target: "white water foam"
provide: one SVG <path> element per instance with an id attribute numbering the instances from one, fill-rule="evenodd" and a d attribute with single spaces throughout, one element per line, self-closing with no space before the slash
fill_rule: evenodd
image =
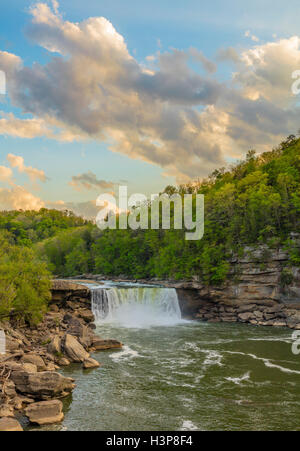
<path id="1" fill-rule="evenodd" d="M 251 380 L 250 379 L 250 372 L 248 372 L 246 373 L 240 377 L 234 377 L 236 378 L 230 377 L 229 377 L 224 378 L 228 381 L 232 382 L 236 385 L 242 385 L 242 382 Z"/>
<path id="2" fill-rule="evenodd" d="M 141 357 L 139 353 L 128 346 L 123 346 L 123 349 L 117 353 L 113 353 L 111 356 L 111 358 L 115 361 L 133 359 L 131 358 Z"/>
<path id="3" fill-rule="evenodd" d="M 207 355 L 203 363 L 204 366 L 213 366 L 211 365 L 223 366 L 222 361 L 223 356 L 218 351 L 214 350 L 201 350 L 200 352 L 204 353 Z"/>
<path id="4" fill-rule="evenodd" d="M 191 431 L 195 430 L 195 431 L 199 429 L 197 427 L 192 421 L 188 420 L 184 420 L 182 424 L 181 430 L 184 431 Z"/>
<path id="5" fill-rule="evenodd" d="M 270 359 L 259 357 L 253 354 L 234 351 L 224 351 L 222 352 L 234 355 L 241 355 L 250 357 L 255 360 L 262 361 L 266 367 L 271 368 L 277 369 L 282 372 L 284 373 L 291 374 L 300 374 L 300 371 L 296 370 L 294 370 L 272 363 Z"/>
<path id="6" fill-rule="evenodd" d="M 147 288 L 143 287 L 133 288 L 120 288 L 114 287 L 107 289 L 97 287 L 92 289 L 92 308 L 97 324 L 110 323 L 129 328 L 145 328 L 155 326 L 171 326 L 182 322 L 180 309 L 177 294 L 175 289 L 161 288 Z"/>

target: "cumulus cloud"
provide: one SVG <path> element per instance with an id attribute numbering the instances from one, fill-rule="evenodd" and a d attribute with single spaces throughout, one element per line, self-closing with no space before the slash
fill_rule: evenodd
<path id="1" fill-rule="evenodd" d="M 8 71 L 8 90 L 11 101 L 25 113 L 30 115 L 30 119 L 18 119 L 12 116 L 0 118 L 0 133 L 16 136 L 29 137 L 44 135 L 50 138 L 69 141 L 76 139 L 90 139 L 106 141 L 112 151 L 161 166 L 167 175 L 175 175 L 180 182 L 188 178 L 205 176 L 217 166 L 225 164 L 227 156 L 241 156 L 251 147 L 263 150 L 285 135 L 298 129 L 299 110 L 291 93 L 291 74 L 300 64 L 300 38 L 296 37 L 259 45 L 257 39 L 251 32 L 247 33 L 255 46 L 241 52 L 231 48 L 220 50 L 217 56 L 218 62 L 230 60 L 235 66 L 232 79 L 225 83 L 218 82 L 215 73 L 218 67 L 199 50 L 192 48 L 185 51 L 174 49 L 166 53 L 157 52 L 155 60 L 149 60 L 149 67 L 139 63 L 129 52 L 124 39 L 107 19 L 100 17 L 90 18 L 78 23 L 64 20 L 58 11 L 58 1 L 52 1 L 52 8 L 44 3 L 37 3 L 31 9 L 32 21 L 26 32 L 32 40 L 56 55 L 47 63 L 25 66 L 19 57 L 5 52 L 0 52 L 0 69 Z M 83 182 L 75 179 L 71 183 L 89 186 L 97 186 L 89 181 Z M 195 63 L 200 63 L 202 73 L 195 69 Z"/>
<path id="2" fill-rule="evenodd" d="M 245 96 L 253 100 L 260 98 L 264 98 L 276 105 L 284 108 L 296 102 L 297 98 L 291 93 L 292 73 L 295 69 L 300 67 L 300 38 L 295 36 L 288 39 L 284 39 L 260 45 L 243 52 L 241 56 L 242 62 L 234 76 L 234 80 L 240 83 L 243 88 L 243 92 Z"/>
<path id="3" fill-rule="evenodd" d="M 0 206 L 1 210 L 38 210 L 44 207 L 45 203 L 39 198 L 35 196 L 31 193 L 21 186 L 15 186 L 9 189 L 5 188 L 0 188 Z"/>
<path id="4" fill-rule="evenodd" d="M 14 155 L 13 154 L 9 154 L 8 153 L 7 158 L 12 168 L 17 168 L 20 173 L 26 173 L 28 177 L 29 177 L 31 181 L 35 181 L 38 180 L 42 182 L 46 182 L 47 178 L 44 171 L 42 170 L 37 169 L 30 166 L 25 166 L 23 157 Z"/>
<path id="5" fill-rule="evenodd" d="M 31 10 L 32 22 L 27 32 L 31 38 L 50 51 L 59 53 L 62 57 L 55 57 L 46 65 L 35 64 L 31 67 L 25 67 L 16 59 L 8 88 L 13 103 L 42 122 L 37 124 L 27 123 L 23 135 L 32 136 L 33 132 L 27 130 L 31 126 L 37 126 L 36 135 L 41 134 L 41 128 L 46 125 L 45 134 L 55 138 L 52 127 L 65 127 L 63 138 L 69 133 L 68 140 L 77 137 L 107 140 L 112 150 L 162 166 L 167 172 L 179 174 L 181 168 L 185 168 L 185 175 L 203 174 L 223 161 L 221 150 L 214 144 L 209 143 L 201 129 L 197 130 L 202 118 L 192 107 L 214 105 L 223 87 L 215 80 L 199 74 L 189 67 L 189 58 L 200 61 L 208 72 L 213 72 L 216 68 L 202 53 L 195 50 L 184 52 L 175 49 L 159 55 L 155 71 L 145 69 L 129 53 L 123 38 L 105 18 L 91 18 L 76 24 L 64 20 L 46 4 L 38 3 Z M 14 127 L 12 118 L 3 121 L 3 132 L 14 134 L 19 127 Z"/>
<path id="6" fill-rule="evenodd" d="M 93 172 L 89 171 L 88 173 L 84 173 L 76 176 L 72 176 L 72 181 L 68 184 L 71 186 L 75 189 L 80 191 L 83 189 L 91 190 L 94 189 L 100 189 L 104 190 L 111 189 L 114 187 L 115 183 L 113 182 L 97 179 L 97 177 Z"/>
<path id="7" fill-rule="evenodd" d="M 12 170 L 9 168 L 4 166 L 0 166 L 0 181 L 10 181 L 11 177 L 12 177 Z"/>

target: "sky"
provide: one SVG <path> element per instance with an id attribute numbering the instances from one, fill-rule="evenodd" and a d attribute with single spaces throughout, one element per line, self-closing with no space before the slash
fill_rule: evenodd
<path id="1" fill-rule="evenodd" d="M 0 69 L 6 78 L 6 95 L 0 95 L 0 209 L 38 209 L 44 207 L 72 210 L 87 217 L 94 217 L 97 211 L 95 203 L 98 194 L 117 193 L 120 185 L 127 185 L 129 193 L 155 194 L 167 186 L 207 177 L 213 170 L 243 158 L 250 148 L 261 152 L 269 150 L 287 136 L 299 130 L 299 97 L 292 92 L 293 72 L 300 69 L 300 1 L 264 0 L 213 0 L 209 2 L 169 0 L 90 0 L 86 2 L 79 0 L 45 1 L 11 0 L 0 7 Z"/>

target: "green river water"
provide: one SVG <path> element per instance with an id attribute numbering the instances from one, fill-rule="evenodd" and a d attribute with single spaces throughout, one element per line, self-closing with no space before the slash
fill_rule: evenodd
<path id="1" fill-rule="evenodd" d="M 300 430 L 300 356 L 295 356 L 291 351 L 291 330 L 257 327 L 239 324 L 217 324 L 182 322 L 164 327 L 130 328 L 109 324 L 99 326 L 97 332 L 103 337 L 117 338 L 124 343 L 124 349 L 98 353 L 93 356 L 103 364 L 101 368 L 87 372 L 75 365 L 63 370 L 63 375 L 75 377 L 77 386 L 71 398 L 65 400 L 65 419 L 62 424 L 50 428 L 64 430 L 103 430 L 107 431 L 162 430 Z"/>

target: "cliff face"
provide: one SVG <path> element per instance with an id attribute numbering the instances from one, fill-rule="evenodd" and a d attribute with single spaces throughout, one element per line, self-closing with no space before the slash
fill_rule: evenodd
<path id="1" fill-rule="evenodd" d="M 85 286 L 81 284 L 75 282 L 64 280 L 57 279 L 52 281 L 51 294 L 52 292 L 52 303 L 58 304 L 62 304 L 69 302 L 75 302 L 77 301 L 85 303 L 90 303 L 90 290 Z"/>
<path id="2" fill-rule="evenodd" d="M 191 281 L 182 281 L 178 282 L 161 280 L 156 279 L 131 281 L 176 288 L 183 317 L 212 322 L 240 322 L 258 325 L 289 327 L 293 329 L 300 329 L 300 268 L 290 266 L 288 253 L 281 249 L 276 250 L 270 249 L 265 245 L 258 248 L 246 248 L 243 257 L 230 260 L 231 268 L 227 282 L 222 286 L 206 286 L 195 278 Z M 90 302 L 90 290 L 71 281 L 55 281 L 53 288 L 53 299 L 57 302 L 63 298 L 68 300 Z M 104 280 L 103 276 L 90 275 L 91 279 Z M 126 282 L 130 279 L 121 279 Z M 85 280 L 89 275 L 84 275 Z"/>
<path id="3" fill-rule="evenodd" d="M 197 281 L 175 284 L 177 289 L 183 314 L 199 319 L 215 322 L 219 321 L 232 322 L 239 321 L 253 324 L 283 326 L 300 329 L 300 268 L 289 266 L 289 255 L 281 249 L 277 250 L 270 250 L 265 245 L 257 249 L 246 248 L 244 257 L 231 260 L 230 276 L 226 284 L 221 287 L 206 287 Z"/>

